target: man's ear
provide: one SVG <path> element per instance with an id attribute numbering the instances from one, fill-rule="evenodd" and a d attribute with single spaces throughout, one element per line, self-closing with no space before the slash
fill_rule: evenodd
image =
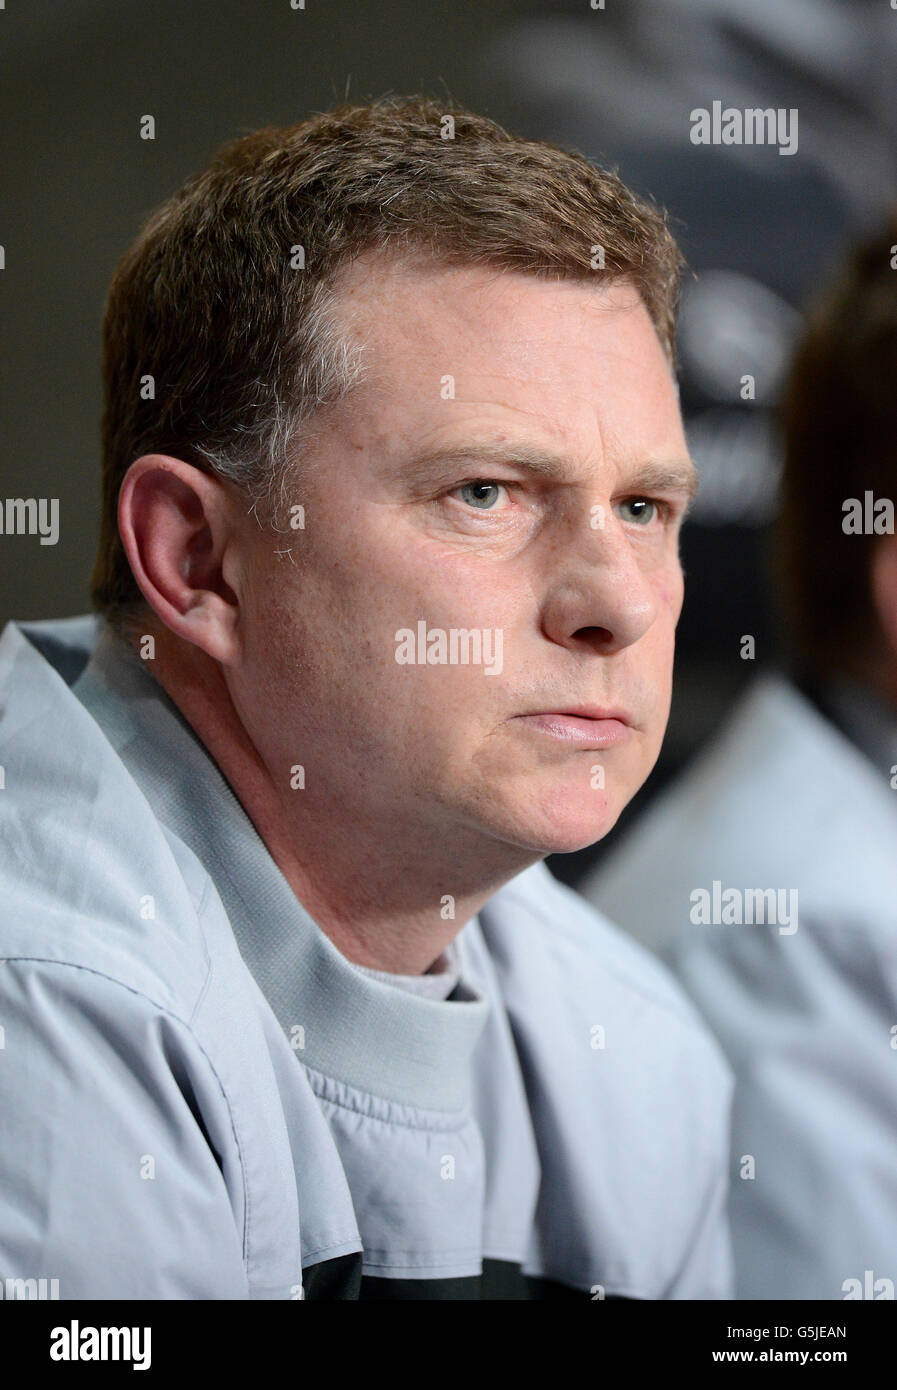
<path id="1" fill-rule="evenodd" d="M 877 542 L 874 548 L 871 562 L 870 585 L 871 595 L 882 634 L 887 645 L 887 660 L 891 671 L 897 671 L 897 536 L 887 535 Z"/>
<path id="2" fill-rule="evenodd" d="M 225 572 L 239 584 L 239 541 L 235 501 L 225 482 L 173 456 L 147 453 L 131 464 L 121 486 L 118 503 L 118 525 L 121 539 L 138 586 L 149 605 L 169 629 L 222 664 L 233 664 L 239 655 L 239 597 L 225 580 Z"/>

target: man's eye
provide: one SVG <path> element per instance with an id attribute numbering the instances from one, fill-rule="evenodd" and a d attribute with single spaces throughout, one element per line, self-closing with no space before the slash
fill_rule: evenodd
<path id="1" fill-rule="evenodd" d="M 456 489 L 464 501 L 474 508 L 482 511 L 494 509 L 499 495 L 504 490 L 504 485 L 486 480 L 477 480 L 463 485 Z"/>
<path id="2" fill-rule="evenodd" d="M 653 520 L 658 510 L 658 503 L 648 498 L 632 498 L 622 502 L 621 507 L 628 510 L 630 514 L 626 519 L 640 525 L 647 525 Z"/>

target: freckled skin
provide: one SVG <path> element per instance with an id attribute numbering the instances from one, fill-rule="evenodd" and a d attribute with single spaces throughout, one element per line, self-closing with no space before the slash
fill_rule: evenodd
<path id="1" fill-rule="evenodd" d="M 229 565 L 239 603 L 237 655 L 219 666 L 231 708 L 255 750 L 251 777 L 234 758 L 231 781 L 300 897 L 347 955 L 386 969 L 423 969 L 500 884 L 548 853 L 578 850 L 605 835 L 656 762 L 669 712 L 674 636 L 684 594 L 677 539 L 685 496 L 666 492 L 646 524 L 631 509 L 635 469 L 646 460 L 688 460 L 674 380 L 644 305 L 631 286 L 543 281 L 534 276 L 474 267 L 407 267 L 362 256 L 341 277 L 343 319 L 367 345 L 372 376 L 342 404 L 319 412 L 321 437 L 289 500 L 305 506 L 305 530 L 272 536 L 243 519 Z M 491 677 L 478 665 L 397 665 L 395 632 L 423 619 L 429 628 L 502 630 L 503 669 Z M 425 487 L 411 468 L 416 455 L 456 444 L 525 445 L 565 457 L 564 481 L 528 477 L 512 466 L 462 467 Z M 599 752 L 557 742 L 515 720 L 515 715 L 589 704 L 617 706 L 628 712 L 634 730 L 627 743 Z M 211 720 L 201 732 L 226 772 L 231 740 L 213 734 Z M 442 921 L 438 904 L 446 892 L 457 898 L 456 920 Z M 479 476 L 487 483 L 485 508 L 463 486 Z M 306 791 L 289 790 L 289 769 L 305 766 Z M 604 790 L 592 786 L 594 765 L 604 765 Z M 454 399 L 442 399 L 441 381 L 454 377 Z M 594 505 L 604 507 L 604 528 L 590 525 Z"/>

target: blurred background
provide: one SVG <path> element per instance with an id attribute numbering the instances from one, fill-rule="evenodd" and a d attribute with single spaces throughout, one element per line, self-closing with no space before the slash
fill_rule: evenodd
<path id="1" fill-rule="evenodd" d="M 679 350 L 683 412 L 703 487 L 683 536 L 686 600 L 679 636 L 674 703 L 664 751 L 651 779 L 607 840 L 585 851 L 548 860 L 556 875 L 574 884 L 716 728 L 744 683 L 778 656 L 780 636 L 765 560 L 779 474 L 774 406 L 806 300 L 856 236 L 873 227 L 897 194 L 897 10 L 878 0 L 605 0 L 454 0 L 305 0 L 305 9 L 275 0 L 70 0 L 64 5 L 10 0 L 0 10 L 0 317 L 2 496 L 59 498 L 60 534 L 56 546 L 41 546 L 35 536 L 0 536 L 0 622 L 86 613 L 99 514 L 99 325 L 111 270 L 147 214 L 224 141 L 266 123 L 292 123 L 347 98 L 364 101 L 387 92 L 423 92 L 471 107 L 524 135 L 572 145 L 666 207 L 689 266 L 683 288 Z M 786 157 L 774 146 L 692 145 L 690 113 L 715 101 L 738 108 L 798 108 L 798 151 Z M 155 116 L 155 140 L 138 138 L 144 114 Z M 741 637 L 756 638 L 756 660 L 741 660 Z M 754 399 L 743 399 L 743 378 L 754 378 Z"/>

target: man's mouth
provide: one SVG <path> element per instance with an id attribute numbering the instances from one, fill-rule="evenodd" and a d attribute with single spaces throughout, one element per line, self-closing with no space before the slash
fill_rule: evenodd
<path id="1" fill-rule="evenodd" d="M 600 749 L 617 746 L 632 737 L 633 728 L 628 715 L 620 710 L 585 706 L 555 711 L 543 711 L 517 716 L 513 722 L 520 724 L 549 737 L 585 748 Z"/>

